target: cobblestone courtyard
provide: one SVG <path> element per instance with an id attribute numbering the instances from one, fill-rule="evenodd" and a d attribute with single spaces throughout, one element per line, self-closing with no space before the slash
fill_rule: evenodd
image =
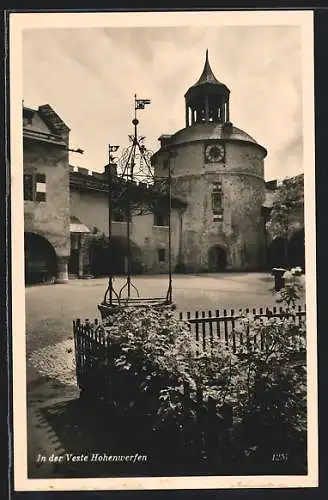
<path id="1" fill-rule="evenodd" d="M 35 286 L 26 288 L 26 312 L 27 352 L 31 353 L 37 349 L 66 340 L 72 332 L 72 320 L 78 318 L 92 318 L 99 317 L 97 306 L 103 299 L 107 284 L 107 279 L 93 279 L 89 280 L 71 280 L 68 284 L 60 285 Z M 273 286 L 273 277 L 269 274 L 251 273 L 235 273 L 231 274 L 189 275 L 178 275 L 173 277 L 173 298 L 179 312 L 221 309 L 270 306 L 276 302 L 271 290 Z M 133 279 L 139 291 L 140 296 L 165 296 L 167 287 L 167 276 L 144 276 Z M 123 283 L 123 278 L 115 278 L 115 286 L 119 290 Z"/>

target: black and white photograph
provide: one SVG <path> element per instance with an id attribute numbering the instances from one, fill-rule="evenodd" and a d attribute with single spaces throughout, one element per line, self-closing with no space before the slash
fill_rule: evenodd
<path id="1" fill-rule="evenodd" d="M 13 13 L 9 14 L 12 237 L 12 300 L 14 484 L 17 491 L 316 487 L 318 483 L 316 320 L 315 197 L 313 15 L 311 11 L 206 11 L 202 12 L 58 13 Z"/>

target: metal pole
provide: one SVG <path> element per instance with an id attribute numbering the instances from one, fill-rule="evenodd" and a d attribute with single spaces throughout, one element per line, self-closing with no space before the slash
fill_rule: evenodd
<path id="1" fill-rule="evenodd" d="M 112 305 L 112 299 L 113 283 L 112 264 L 111 259 L 110 244 L 112 229 L 112 186 L 111 179 L 112 181 L 111 168 L 111 147 L 109 144 L 108 149 L 108 157 L 109 161 L 108 168 L 108 287 L 106 291 L 104 299 L 104 304 L 106 301 L 107 295 L 109 292 L 109 304 Z"/>
<path id="2" fill-rule="evenodd" d="M 131 258 L 130 237 L 130 228 L 131 218 L 130 195 L 128 191 L 127 194 L 126 206 L 127 228 L 127 285 L 128 299 L 130 298 L 131 294 Z M 129 174 L 127 179 L 128 185 L 129 187 L 129 181 L 130 183 Z M 135 161 L 134 160 L 133 158 L 133 154 L 131 162 Z"/>
<path id="3" fill-rule="evenodd" d="M 169 159 L 168 186 L 168 195 L 169 199 L 168 216 L 168 221 L 169 239 L 168 243 L 169 259 L 168 263 L 169 265 L 169 284 L 167 298 L 168 303 L 171 304 L 172 302 L 172 267 L 171 246 L 171 193 L 171 162 L 170 157 L 169 155 Z"/>
<path id="4" fill-rule="evenodd" d="M 113 290 L 115 294 L 113 287 L 113 272 L 111 255 L 110 248 L 110 242 L 112 234 L 112 191 L 113 185 L 112 181 L 113 177 L 113 173 L 111 168 L 112 162 L 111 152 L 114 152 L 118 150 L 119 146 L 111 146 L 109 143 L 108 148 L 108 160 L 109 160 L 107 173 L 108 177 L 107 181 L 108 191 L 108 286 L 104 298 L 103 302 L 105 305 L 107 298 L 108 293 L 109 295 L 109 304 L 112 305 L 113 301 Z"/>
<path id="5" fill-rule="evenodd" d="M 127 223 L 127 286 L 128 300 L 131 296 L 131 257 L 132 259 L 131 250 L 130 236 L 131 230 L 131 220 L 132 216 L 131 211 L 131 200 L 128 192 L 126 209 Z M 132 122 L 134 126 L 134 137 L 133 141 L 131 158 L 130 167 L 130 171 L 127 172 L 127 178 L 128 186 L 130 185 L 132 187 L 134 176 L 135 154 L 136 146 L 138 143 L 137 127 L 138 123 L 136 111 L 137 111 L 136 100 L 136 93 L 135 96 L 135 107 L 134 118 Z"/>

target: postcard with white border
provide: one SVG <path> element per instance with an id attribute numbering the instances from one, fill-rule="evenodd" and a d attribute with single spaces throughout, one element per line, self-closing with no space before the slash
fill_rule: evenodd
<path id="1" fill-rule="evenodd" d="M 15 491 L 125 490 L 318 487 L 316 268 L 313 12 L 287 11 L 117 12 L 9 13 L 12 282 L 13 448 Z"/>

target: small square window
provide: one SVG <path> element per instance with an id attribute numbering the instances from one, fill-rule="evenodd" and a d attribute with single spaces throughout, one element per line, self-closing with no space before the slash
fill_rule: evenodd
<path id="1" fill-rule="evenodd" d="M 164 213 L 160 212 L 158 212 L 154 214 L 154 225 L 157 226 L 168 226 L 168 215 Z"/>
<path id="2" fill-rule="evenodd" d="M 38 201 L 42 201 L 42 202 L 46 201 L 46 178 L 45 174 L 36 174 L 35 177 L 35 200 Z"/>
<path id="3" fill-rule="evenodd" d="M 24 174 L 23 178 L 24 188 L 24 201 L 33 201 L 42 202 L 46 201 L 46 178 L 45 174 Z"/>
<path id="4" fill-rule="evenodd" d="M 165 249 L 159 249 L 158 252 L 158 258 L 159 262 L 165 262 Z"/>

